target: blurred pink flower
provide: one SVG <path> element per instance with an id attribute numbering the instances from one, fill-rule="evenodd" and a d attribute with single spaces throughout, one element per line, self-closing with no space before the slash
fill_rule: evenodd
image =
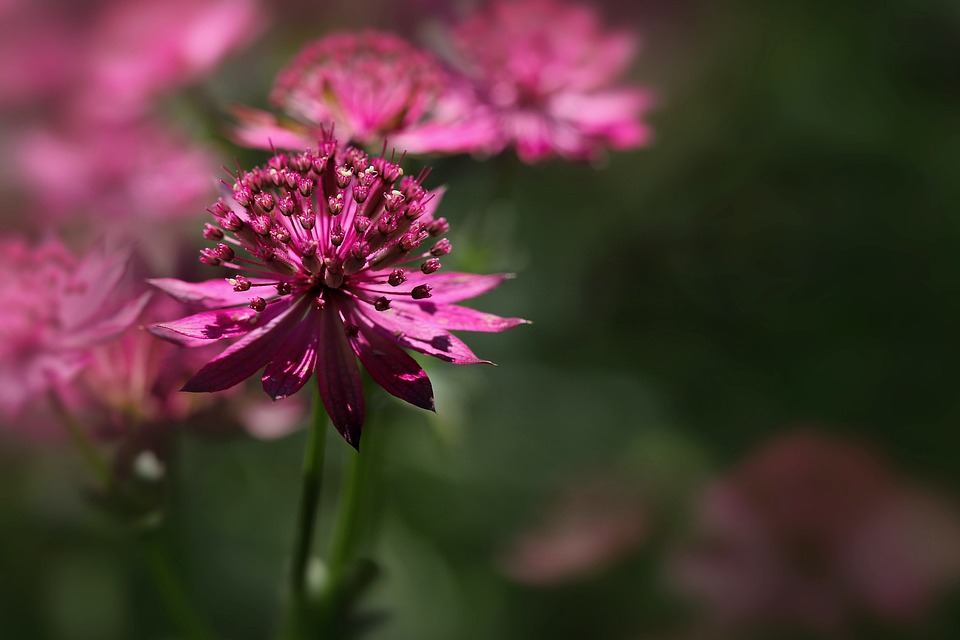
<path id="1" fill-rule="evenodd" d="M 190 215 L 215 192 L 215 181 L 209 177 L 218 164 L 214 156 L 159 121 L 145 121 L 122 124 L 77 125 L 65 129 L 31 128 L 20 137 L 16 156 L 22 176 L 28 185 L 44 185 L 26 189 L 27 196 L 35 199 L 34 208 L 43 213 L 42 224 L 56 223 L 86 229 L 108 229 L 138 237 L 147 223 L 155 231 L 163 231 L 165 226 L 155 224 Z M 51 180 L 51 175 L 65 178 Z"/>
<path id="2" fill-rule="evenodd" d="M 193 284 L 171 279 L 153 280 L 153 284 L 181 301 L 200 304 L 211 310 L 151 327 L 157 336 L 191 346 L 205 341 L 240 338 L 187 382 L 184 391 L 211 392 L 231 388 L 266 367 L 262 377 L 263 389 L 276 400 L 300 391 L 316 370 L 320 395 L 335 426 L 350 444 L 358 448 L 365 411 L 358 357 L 375 382 L 397 397 L 422 408 L 433 410 L 433 391 L 425 372 L 401 347 L 406 347 L 456 364 L 483 363 L 450 330 L 499 332 L 525 322 L 515 318 L 502 318 L 452 304 L 492 289 L 507 277 L 457 273 L 437 274 L 441 257 L 450 252 L 450 241 L 441 238 L 427 251 L 419 245 L 448 231 L 446 220 L 433 217 L 441 193 L 426 191 L 420 178 L 402 177 L 401 167 L 353 148 L 341 152 L 335 140 L 327 139 L 318 151 L 274 155 L 267 165 L 239 174 L 230 194 L 209 209 L 220 226 L 207 225 L 205 236 L 220 243 L 201 251 L 201 262 L 250 274 Z M 418 268 L 403 268 L 410 262 L 419 262 Z"/>
<path id="3" fill-rule="evenodd" d="M 50 240 L 35 246 L 20 238 L 9 238 L 0 241 L 5 273 L 0 280 L 0 414 L 11 421 L 19 418 L 25 407 L 42 401 L 44 396 L 70 380 L 91 361 L 93 350 L 97 345 L 115 337 L 132 324 L 146 303 L 148 294 L 131 299 L 125 295 L 121 284 L 130 261 L 126 252 L 107 254 L 102 248 L 94 249 L 78 262 L 60 242 Z"/>
<path id="4" fill-rule="evenodd" d="M 544 585 L 559 583 L 584 577 L 607 568 L 636 550 L 646 542 L 649 532 L 649 514 L 642 496 L 627 483 L 612 479 L 594 480 L 576 483 L 563 492 L 553 504 L 549 505 L 540 523 L 514 541 L 499 560 L 502 570 L 513 579 L 527 584 Z"/>
<path id="5" fill-rule="evenodd" d="M 468 87 L 444 69 L 434 57 L 393 35 L 375 31 L 366 31 L 358 34 L 342 33 L 330 35 L 308 44 L 277 77 L 270 101 L 289 118 L 280 121 L 270 113 L 241 107 L 234 111 L 239 123 L 235 136 L 241 144 L 262 148 L 306 149 L 323 137 L 323 129 L 331 129 L 340 140 L 379 151 L 383 145 L 413 153 L 460 153 L 486 150 L 493 140 L 492 122 L 481 115 Z"/>
<path id="6" fill-rule="evenodd" d="M 960 519 L 953 505 L 898 479 L 881 459 L 860 445 L 815 432 L 799 432 L 782 437 L 759 450 L 734 472 L 707 489 L 698 507 L 698 540 L 677 556 L 673 575 L 678 588 L 701 602 L 715 625 L 722 629 L 799 629 L 819 633 L 835 633 L 848 628 L 861 616 L 904 624 L 918 621 L 930 610 L 945 587 L 960 579 Z"/>
<path id="7" fill-rule="evenodd" d="M 638 88 L 617 86 L 616 81 L 631 61 L 635 48 L 635 39 L 628 34 L 603 31 L 594 8 L 584 5 L 569 5 L 556 0 L 495 0 L 458 25 L 453 32 L 453 45 L 459 66 L 475 81 L 482 95 L 495 112 L 500 148 L 513 144 L 522 161 L 534 162 L 555 156 L 571 159 L 591 159 L 605 148 L 628 149 L 648 143 L 651 133 L 639 117 L 652 103 L 650 92 Z"/>
<path id="8" fill-rule="evenodd" d="M 266 25 L 265 15 L 257 0 L 139 0 L 135 2 L 112 2 L 104 7 L 95 26 L 90 30 L 84 59 L 86 79 L 79 102 L 92 115 L 126 120 L 141 117 L 151 109 L 157 96 L 199 79 L 214 69 L 226 55 L 259 35 Z"/>

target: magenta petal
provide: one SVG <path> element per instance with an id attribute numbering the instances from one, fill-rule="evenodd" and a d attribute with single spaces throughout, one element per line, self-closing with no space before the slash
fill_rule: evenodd
<path id="1" fill-rule="evenodd" d="M 400 345 L 454 364 L 492 364 L 476 357 L 466 344 L 448 332 L 417 316 L 406 312 L 400 308 L 392 308 L 385 311 L 365 314 L 374 327 L 379 333 Z"/>
<path id="2" fill-rule="evenodd" d="M 412 316 L 421 316 L 422 321 L 431 323 L 446 330 L 461 330 L 481 332 L 501 332 L 522 324 L 529 324 L 529 321 L 519 318 L 506 318 L 468 308 L 450 304 L 436 304 L 431 299 L 411 303 L 403 302 L 396 302 L 396 308 L 400 309 Z"/>
<path id="3" fill-rule="evenodd" d="M 392 395 L 418 407 L 432 411 L 435 407 L 432 386 L 426 374 L 417 362 L 391 340 L 378 333 L 370 322 L 362 316 L 357 316 L 361 326 L 359 332 L 350 342 L 354 351 L 374 381 Z"/>
<path id="4" fill-rule="evenodd" d="M 127 248 L 111 254 L 102 245 L 87 253 L 74 270 L 71 279 L 73 286 L 67 287 L 60 300 L 58 311 L 61 327 L 71 330 L 88 325 L 91 319 L 102 313 L 110 297 L 116 294 L 120 281 L 127 272 L 130 264 L 131 250 Z"/>
<path id="5" fill-rule="evenodd" d="M 266 324 L 290 307 L 289 300 L 281 300 L 270 304 L 262 313 L 248 307 L 237 307 L 229 309 L 221 309 L 202 312 L 177 320 L 158 323 L 148 328 L 152 334 L 172 342 L 183 343 L 177 336 L 184 336 L 191 339 L 208 340 L 217 340 L 238 337 Z"/>
<path id="6" fill-rule="evenodd" d="M 335 427 L 351 446 L 359 450 L 361 429 L 364 417 L 364 402 L 362 390 L 362 381 L 356 359 L 347 339 L 344 324 L 335 310 L 329 307 L 320 314 L 320 338 L 318 344 L 317 378 L 319 391 L 323 403 Z"/>
<path id="7" fill-rule="evenodd" d="M 472 298 L 494 289 L 506 280 L 512 278 L 511 274 L 498 274 L 482 275 L 454 272 L 442 272 L 426 275 L 419 271 L 411 270 L 407 273 L 407 279 L 404 285 L 405 290 L 423 284 L 431 286 L 431 301 L 437 303 L 452 303 Z"/>
<path id="8" fill-rule="evenodd" d="M 171 278 L 147 279 L 148 283 L 177 300 L 184 303 L 197 304 L 210 308 L 237 306 L 244 304 L 254 295 L 250 292 L 236 292 L 228 281 L 224 278 L 193 283 Z M 268 283 L 273 281 L 254 278 L 248 278 L 253 285 Z"/>
<path id="9" fill-rule="evenodd" d="M 183 386 L 182 391 L 199 392 L 210 392 L 223 390 L 232 387 L 255 373 L 269 361 L 283 342 L 291 328 L 300 320 L 303 308 L 300 304 L 292 307 L 262 327 L 249 333 L 208 363 Z"/>
<path id="10" fill-rule="evenodd" d="M 277 354 L 267 366 L 262 377 L 263 390 L 276 400 L 289 396 L 300 390 L 310 378 L 317 363 L 320 319 L 311 311 L 288 335 L 278 350 Z"/>

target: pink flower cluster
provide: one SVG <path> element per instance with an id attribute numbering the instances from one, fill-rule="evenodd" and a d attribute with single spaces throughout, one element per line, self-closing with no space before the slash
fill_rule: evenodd
<path id="1" fill-rule="evenodd" d="M 240 124 L 233 135 L 243 145 L 300 149 L 332 126 L 340 139 L 377 151 L 385 145 L 413 153 L 498 153 L 513 145 L 522 160 L 532 163 L 554 157 L 579 160 L 594 158 L 606 148 L 629 149 L 648 143 L 651 132 L 638 118 L 652 104 L 648 91 L 616 84 L 634 54 L 634 39 L 627 34 L 605 32 L 592 9 L 551 0 L 528 0 L 524 2 L 494 2 L 450 30 L 450 59 L 446 62 L 386 32 L 337 33 L 308 44 L 278 76 L 271 102 L 285 117 L 241 107 L 234 112 Z"/>

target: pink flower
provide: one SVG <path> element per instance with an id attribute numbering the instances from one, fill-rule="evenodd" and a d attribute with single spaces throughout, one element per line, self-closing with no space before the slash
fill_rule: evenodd
<path id="1" fill-rule="evenodd" d="M 340 151 L 335 140 L 326 139 L 317 151 L 275 155 L 267 165 L 239 174 L 229 194 L 210 209 L 219 226 L 208 225 L 205 236 L 220 243 L 201 251 L 201 261 L 249 274 L 192 284 L 168 279 L 151 282 L 179 300 L 202 304 L 210 310 L 151 328 L 158 336 L 189 345 L 224 339 L 240 338 L 187 382 L 184 391 L 214 392 L 232 387 L 263 368 L 262 387 L 272 398 L 283 398 L 300 390 L 316 370 L 320 395 L 335 426 L 351 445 L 358 447 L 365 412 L 358 358 L 375 382 L 400 399 L 425 409 L 434 409 L 432 387 L 424 371 L 401 346 L 457 364 L 482 363 L 450 330 L 500 332 L 526 321 L 499 317 L 452 304 L 492 289 L 507 277 L 436 272 L 451 243 L 441 238 L 427 251 L 420 245 L 447 232 L 448 224 L 433 215 L 441 194 L 424 189 L 421 178 L 402 177 L 401 167 L 353 148 Z"/>
<path id="2" fill-rule="evenodd" d="M 111 118 L 139 117 L 149 110 L 158 95 L 197 80 L 211 71 L 228 53 L 257 36 L 266 24 L 261 7 L 256 0 L 149 0 L 133 2 L 114 2 L 104 8 L 95 27 L 90 31 L 85 63 L 87 78 L 81 103 L 93 114 Z"/>
<path id="3" fill-rule="evenodd" d="M 367 31 L 359 34 L 341 33 L 328 36 L 307 45 L 278 76 L 271 97 L 272 104 L 293 119 L 281 122 L 270 113 L 244 108 L 234 111 L 241 125 L 234 134 L 241 144 L 262 148 L 305 149 L 331 128 L 341 140 L 379 150 L 384 144 L 413 153 L 456 153 L 483 150 L 491 144 L 493 133 L 489 119 L 482 118 L 466 85 L 444 69 L 434 57 L 397 37 L 383 32 Z"/>
<path id="4" fill-rule="evenodd" d="M 29 185 L 44 185 L 44 189 L 31 188 L 25 196 L 36 199 L 35 207 L 44 213 L 44 223 L 55 222 L 89 229 L 92 222 L 100 228 L 106 223 L 112 231 L 141 232 L 144 224 L 170 220 L 211 197 L 214 191 L 213 181 L 206 177 L 218 163 L 214 157 L 159 121 L 146 120 L 141 122 L 88 124 L 59 129 L 39 128 L 28 130 L 19 139 L 19 151 L 16 157 L 23 180 Z M 50 180 L 50 176 L 63 176 L 65 179 Z"/>
<path id="5" fill-rule="evenodd" d="M 98 345 L 115 337 L 134 322 L 147 300 L 146 295 L 131 300 L 122 294 L 121 283 L 129 262 L 127 253 L 107 254 L 101 249 L 92 251 L 78 261 L 58 242 L 50 240 L 35 247 L 19 237 L 0 241 L 5 273 L 0 280 L 0 414 L 11 420 L 19 418 L 23 409 L 40 397 L 66 383 L 90 362 L 93 349 Z"/>
<path id="6" fill-rule="evenodd" d="M 453 37 L 459 63 L 474 80 L 488 103 L 495 112 L 501 148 L 512 143 L 523 161 L 534 162 L 555 156 L 571 159 L 590 159 L 606 148 L 627 149 L 647 144 L 651 131 L 639 119 L 640 114 L 651 106 L 651 95 L 643 89 L 616 86 L 615 82 L 633 57 L 635 40 L 625 33 L 608 33 L 603 30 L 593 9 L 586 6 L 569 5 L 553 0 L 500 0 L 491 3 L 456 27 Z"/>
<path id="7" fill-rule="evenodd" d="M 698 538 L 676 559 L 674 579 L 682 591 L 700 601 L 716 626 L 735 630 L 785 629 L 838 634 L 864 617 L 901 624 L 918 623 L 945 589 L 960 580 L 960 517 L 953 505 L 896 477 L 881 459 L 860 445 L 814 432 L 799 432 L 780 438 L 755 453 L 733 473 L 708 487 L 697 509 Z"/>

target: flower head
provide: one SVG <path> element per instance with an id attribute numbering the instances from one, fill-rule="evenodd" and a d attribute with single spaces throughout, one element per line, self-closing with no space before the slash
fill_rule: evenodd
<path id="1" fill-rule="evenodd" d="M 9 419 L 17 419 L 27 404 L 71 379 L 90 361 L 93 348 L 119 334 L 134 321 L 146 302 L 146 295 L 133 298 L 123 295 L 122 281 L 128 265 L 127 253 L 109 254 L 97 249 L 78 261 L 60 242 L 51 241 L 35 246 L 22 239 L 14 238 L 0 242 L 4 260 L 3 275 L 0 279 L 0 414 Z"/>
<path id="2" fill-rule="evenodd" d="M 212 392 L 230 388 L 263 368 L 263 389 L 275 399 L 291 395 L 303 387 L 316 370 L 320 396 L 335 426 L 353 446 L 358 446 L 365 409 L 357 357 L 374 381 L 393 395 L 422 408 L 433 409 L 433 391 L 425 372 L 401 346 L 457 364 L 482 363 L 450 330 L 500 332 L 526 321 L 499 317 L 452 304 L 488 291 L 507 277 L 438 272 L 441 260 L 451 249 L 449 241 L 439 238 L 449 229 L 445 219 L 433 217 L 441 193 L 423 188 L 423 177 L 403 177 L 401 167 L 381 157 L 372 157 L 354 148 L 341 149 L 328 137 L 316 151 L 274 155 L 266 165 L 238 174 L 229 195 L 222 197 L 210 210 L 218 225 L 207 225 L 205 235 L 217 245 L 201 250 L 201 262 L 234 270 L 234 277 L 192 284 L 170 279 L 152 281 L 154 285 L 183 301 L 203 304 L 208 310 L 151 328 L 157 336 L 190 345 L 231 338 L 240 338 L 185 383 L 184 391 Z"/>
<path id="3" fill-rule="evenodd" d="M 487 102 L 495 112 L 501 147 L 514 144 L 521 159 L 532 162 L 555 156 L 573 159 L 589 159 L 606 147 L 625 149 L 645 144 L 651 135 L 638 116 L 651 104 L 649 93 L 637 88 L 612 86 L 631 59 L 635 46 L 634 39 L 625 33 L 610 33 L 603 30 L 593 9 L 586 6 L 569 5 L 553 0 L 498 0 L 488 5 L 456 27 L 453 38 L 460 65 L 476 83 Z"/>
<path id="4" fill-rule="evenodd" d="M 918 622 L 933 609 L 940 595 L 960 579 L 960 518 L 954 504 L 900 476 L 870 449 L 834 436 L 803 431 L 777 438 L 749 457 L 735 471 L 706 488 L 696 513 L 699 539 L 676 559 L 673 573 L 677 587 L 703 604 L 705 614 L 716 624 L 742 633 L 746 630 L 803 630 L 826 635 L 844 635 L 861 618 L 907 625 Z"/>
<path id="5" fill-rule="evenodd" d="M 344 33 L 333 34 L 308 44 L 278 76 L 271 97 L 274 106 L 293 118 L 294 122 L 279 123 L 272 114 L 244 108 L 235 111 L 242 125 L 236 134 L 241 143 L 262 148 L 278 147 L 300 149 L 310 146 L 324 127 L 332 127 L 341 140 L 379 149 L 385 142 L 410 153 L 448 152 L 452 153 L 482 150 L 491 144 L 493 133 L 490 121 L 480 117 L 466 85 L 447 72 L 433 56 L 388 33 L 366 31 L 358 34 Z"/>

